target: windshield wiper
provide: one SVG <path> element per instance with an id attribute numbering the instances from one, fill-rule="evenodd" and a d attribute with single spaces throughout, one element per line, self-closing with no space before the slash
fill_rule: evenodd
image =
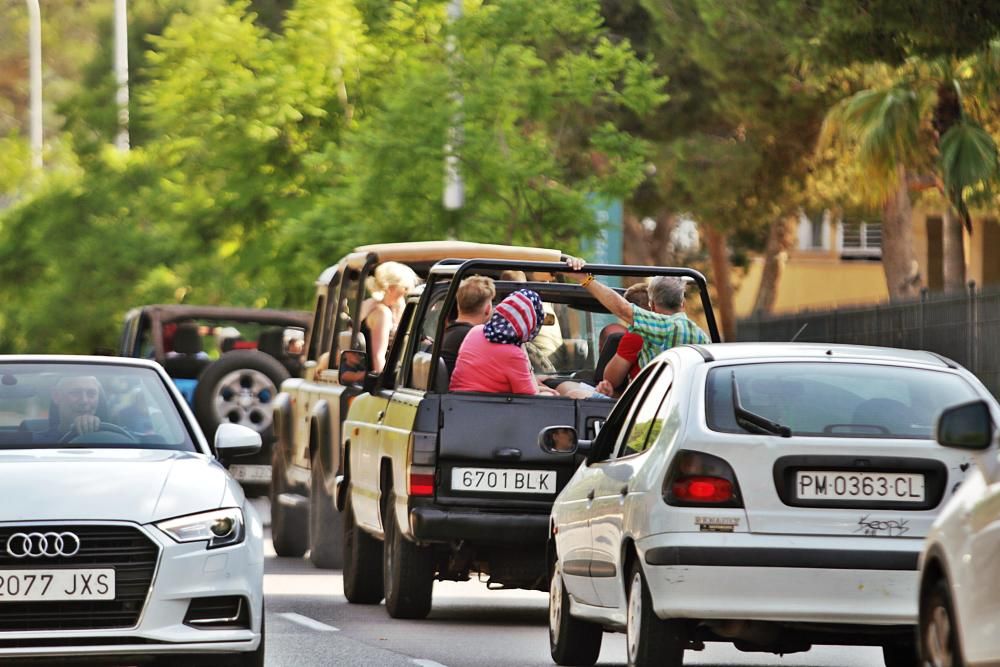
<path id="1" fill-rule="evenodd" d="M 749 433 L 777 435 L 783 437 L 791 437 L 792 433 L 789 427 L 770 420 L 744 408 L 741 402 L 735 372 L 731 372 L 733 406 L 737 424 Z"/>

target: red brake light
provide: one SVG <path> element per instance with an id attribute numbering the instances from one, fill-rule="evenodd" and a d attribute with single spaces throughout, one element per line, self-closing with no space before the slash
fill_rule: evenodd
<path id="1" fill-rule="evenodd" d="M 434 474 L 430 474 L 410 473 L 410 496 L 433 496 L 434 492 Z"/>
<path id="2" fill-rule="evenodd" d="M 733 469 L 724 459 L 707 453 L 690 450 L 679 450 L 676 455 L 664 479 L 662 487 L 663 497 L 668 504 L 676 506 L 694 506 L 743 507 L 740 491 Z"/>
<path id="3" fill-rule="evenodd" d="M 688 502 L 721 503 L 730 501 L 734 499 L 733 488 L 730 481 L 722 478 L 698 476 L 699 477 L 684 477 L 674 482 L 672 486 L 673 495 L 679 500 Z"/>

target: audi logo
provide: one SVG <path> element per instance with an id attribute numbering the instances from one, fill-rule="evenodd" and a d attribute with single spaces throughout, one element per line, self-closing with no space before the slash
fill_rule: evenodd
<path id="1" fill-rule="evenodd" d="M 13 534 L 7 541 L 6 546 L 7 553 L 14 558 L 65 557 L 71 557 L 78 553 L 81 545 L 80 540 L 74 533 L 68 532 L 36 532 L 26 533 L 21 532 Z"/>

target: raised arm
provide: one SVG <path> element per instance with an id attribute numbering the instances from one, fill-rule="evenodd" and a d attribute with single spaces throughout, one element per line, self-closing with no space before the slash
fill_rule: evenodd
<path id="1" fill-rule="evenodd" d="M 631 304 L 623 297 L 611 288 L 597 281 L 592 274 L 584 274 L 585 260 L 574 257 L 569 257 L 566 262 L 571 271 L 566 274 L 580 284 L 614 315 L 624 321 L 627 325 L 631 326 L 633 321 L 633 313 Z"/>

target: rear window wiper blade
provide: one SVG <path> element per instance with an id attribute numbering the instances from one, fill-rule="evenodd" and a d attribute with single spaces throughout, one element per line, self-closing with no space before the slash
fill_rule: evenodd
<path id="1" fill-rule="evenodd" d="M 792 433 L 789 427 L 770 420 L 763 416 L 759 415 L 744 408 L 741 402 L 735 372 L 731 372 L 732 393 L 734 412 L 737 424 L 745 430 L 751 433 L 777 435 L 783 437 L 791 437 Z"/>

